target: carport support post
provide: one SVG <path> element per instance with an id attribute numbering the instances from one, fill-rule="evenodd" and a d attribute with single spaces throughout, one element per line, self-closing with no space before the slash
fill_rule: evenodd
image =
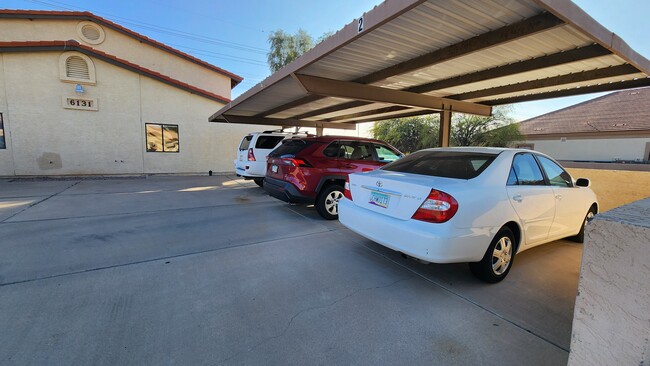
<path id="1" fill-rule="evenodd" d="M 449 147 L 450 139 L 451 117 L 451 110 L 444 110 L 440 112 L 440 118 L 439 141 L 439 147 Z"/>
<path id="2" fill-rule="evenodd" d="M 322 127 L 316 127 L 316 135 L 319 136 L 323 136 L 324 131 L 323 133 L 324 128 Z"/>

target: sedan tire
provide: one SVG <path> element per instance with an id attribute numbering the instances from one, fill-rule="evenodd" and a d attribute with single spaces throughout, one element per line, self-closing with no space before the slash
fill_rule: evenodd
<path id="1" fill-rule="evenodd" d="M 499 282 L 505 278 L 509 272 L 514 259 L 516 244 L 512 231 L 507 227 L 502 227 L 492 241 L 483 258 L 480 262 L 469 263 L 470 270 L 475 276 L 484 281 L 490 283 L 495 283 Z"/>
<path id="2" fill-rule="evenodd" d="M 586 224 L 592 220 L 596 213 L 596 209 L 592 206 L 583 221 L 582 226 L 578 234 L 575 236 L 568 238 L 571 240 L 578 243 L 584 243 Z"/>
<path id="3" fill-rule="evenodd" d="M 329 220 L 333 220 L 338 219 L 338 202 L 343 196 L 343 187 L 336 185 L 331 185 L 324 189 L 319 195 L 315 203 L 316 208 L 318 213 L 324 218 Z"/>

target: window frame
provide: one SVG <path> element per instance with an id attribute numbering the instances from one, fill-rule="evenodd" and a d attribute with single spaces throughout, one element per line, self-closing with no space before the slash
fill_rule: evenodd
<path id="1" fill-rule="evenodd" d="M 179 126 L 174 124 L 154 123 L 145 123 L 145 151 L 149 153 L 180 153 L 180 133 Z M 162 150 L 149 150 L 149 144 L 148 137 L 147 126 L 151 126 L 160 126 L 161 132 Z M 178 136 L 177 149 L 176 151 L 166 151 L 165 136 L 165 127 L 176 127 L 176 135 Z"/>
<path id="2" fill-rule="evenodd" d="M 256 137 L 255 143 L 253 147 L 255 149 L 260 149 L 271 150 L 278 146 L 286 137 L 285 135 L 262 134 L 261 134 Z M 262 143 L 267 143 L 267 139 L 269 141 L 273 141 L 277 140 L 277 142 L 271 147 L 258 146 Z"/>
<path id="3" fill-rule="evenodd" d="M 561 188 L 573 188 L 575 187 L 572 176 L 558 163 L 552 159 L 548 157 L 540 155 L 533 154 L 538 162 L 546 181 L 549 186 Z M 559 168 L 566 174 L 571 178 L 568 182 L 571 185 L 558 185 L 554 184 L 546 171 L 542 162 L 541 158 L 543 158 L 554 164 Z"/>
<path id="4" fill-rule="evenodd" d="M 4 150 L 7 148 L 5 134 L 4 122 L 3 118 L 3 114 L 4 113 L 0 112 L 0 131 L 2 132 L 0 135 L 0 140 L 2 143 L 0 146 L 0 150 Z"/>
<path id="5" fill-rule="evenodd" d="M 537 158 L 536 154 L 529 152 L 522 152 L 514 155 L 512 159 L 508 176 L 506 180 L 506 186 L 526 186 L 531 187 L 550 186 L 550 183 L 546 174 L 541 164 Z M 530 155 L 533 159 L 542 176 L 542 180 L 543 184 L 521 184 L 518 174 L 514 168 L 514 164 L 515 160 L 518 156 L 522 156 L 525 155 Z M 513 173 L 516 179 L 516 184 L 509 184 L 510 178 Z"/>
<path id="6" fill-rule="evenodd" d="M 352 161 L 377 161 L 374 151 L 373 143 L 368 141 L 348 140 L 343 139 L 339 140 L 333 141 L 323 150 L 323 155 L 327 157 L 341 160 Z M 358 150 L 361 145 L 365 146 L 368 153 L 368 155 L 364 155 L 365 158 L 357 159 L 353 159 L 352 156 L 357 148 Z M 335 144 L 338 145 L 337 153 L 336 156 L 330 156 L 324 153 L 327 149 Z M 344 156 L 338 156 L 341 149 L 342 146 L 345 151 Z M 348 151 L 347 147 L 352 149 L 352 151 Z"/>
<path id="7" fill-rule="evenodd" d="M 379 162 L 390 163 L 398 160 L 405 156 L 404 155 L 396 149 L 394 149 L 389 146 L 385 144 L 377 143 L 372 143 L 373 147 L 372 152 L 374 156 L 375 161 Z M 392 152 L 397 157 L 395 160 L 389 161 L 384 160 L 380 158 L 378 150 L 378 148 L 383 148 L 387 150 Z"/>

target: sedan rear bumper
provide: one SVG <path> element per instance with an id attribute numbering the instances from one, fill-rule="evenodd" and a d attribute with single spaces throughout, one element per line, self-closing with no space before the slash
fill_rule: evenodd
<path id="1" fill-rule="evenodd" d="M 339 220 L 342 224 L 358 234 L 389 248 L 428 262 L 440 263 L 476 262 L 481 260 L 498 228 L 472 228 L 462 229 L 456 228 L 449 222 L 441 224 L 428 223 L 415 220 L 402 220 L 361 208 L 348 199 L 342 199 L 338 204 Z"/>

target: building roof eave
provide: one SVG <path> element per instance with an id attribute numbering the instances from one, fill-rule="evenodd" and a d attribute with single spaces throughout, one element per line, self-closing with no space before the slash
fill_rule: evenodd
<path id="1" fill-rule="evenodd" d="M 89 12 L 67 11 L 18 10 L 6 9 L 0 9 L 0 18 L 48 19 L 74 19 L 91 21 L 100 24 L 162 50 L 228 77 L 231 79 L 231 89 L 243 81 L 243 77 L 218 67 L 186 53 L 173 48 L 108 20 Z"/>
<path id="2" fill-rule="evenodd" d="M 97 50 L 85 45 L 82 45 L 72 39 L 68 41 L 38 41 L 16 42 L 0 42 L 0 52 L 36 52 L 59 51 L 76 51 L 137 73 L 203 97 L 226 104 L 231 102 L 230 99 L 186 83 L 133 63 L 119 58 L 113 55 Z"/>

